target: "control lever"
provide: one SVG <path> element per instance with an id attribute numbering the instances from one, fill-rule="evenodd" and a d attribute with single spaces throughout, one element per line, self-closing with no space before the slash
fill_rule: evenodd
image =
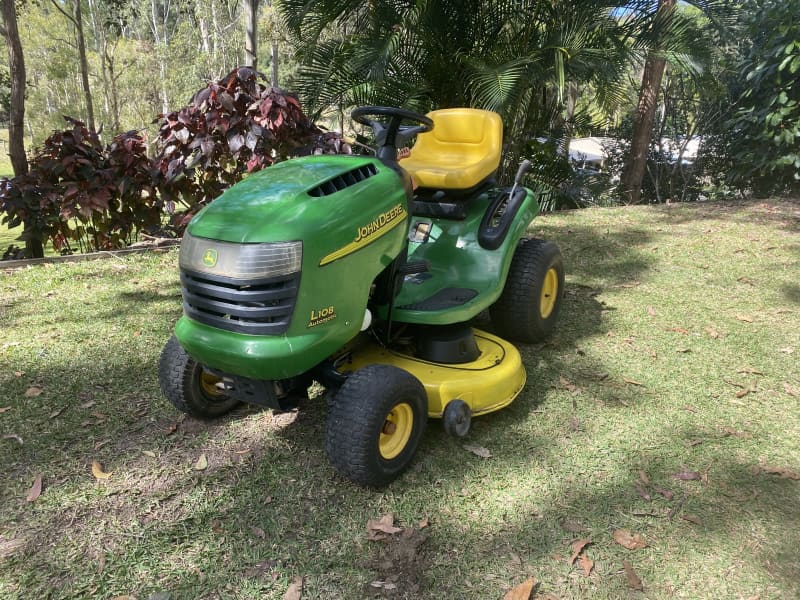
<path id="1" fill-rule="evenodd" d="M 532 164 L 530 160 L 526 159 L 521 162 L 515 177 L 513 186 L 509 194 L 509 199 L 512 198 L 517 188 L 522 182 L 522 180 L 526 172 L 531 168 Z"/>

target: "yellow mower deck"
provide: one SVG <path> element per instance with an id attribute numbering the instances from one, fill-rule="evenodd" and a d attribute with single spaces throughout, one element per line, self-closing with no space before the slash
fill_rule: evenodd
<path id="1" fill-rule="evenodd" d="M 474 333 L 480 353 L 479 358 L 473 362 L 458 364 L 444 364 L 425 361 L 369 343 L 352 349 L 350 360 L 338 366 L 340 372 L 347 373 L 371 364 L 387 364 L 406 370 L 413 375 L 424 385 L 428 399 L 428 413 L 430 417 L 441 418 L 445 408 L 451 400 L 459 399 L 468 404 L 474 416 L 499 410 L 513 401 L 525 385 L 526 375 L 518 350 L 510 343 L 494 335 L 475 329 Z"/>

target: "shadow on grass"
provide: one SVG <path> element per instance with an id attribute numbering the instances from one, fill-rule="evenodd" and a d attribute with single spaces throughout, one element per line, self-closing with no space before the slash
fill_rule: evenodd
<path id="1" fill-rule="evenodd" d="M 554 233 L 564 252 L 569 282 L 557 333 L 546 345 L 520 347 L 530 378 L 525 392 L 508 409 L 475 420 L 474 441 L 507 439 L 490 461 L 470 455 L 431 420 L 414 464 L 406 475 L 384 491 L 363 490 L 333 474 L 324 454 L 325 400 L 319 397 L 288 416 L 244 407 L 212 424 L 183 420 L 161 399 L 154 380 L 158 343 L 137 353 L 110 342 L 101 356 L 77 348 L 59 363 L 30 360 L 24 365 L 26 384 L 18 383 L 14 394 L 21 398 L 28 380 L 41 383 L 46 393 L 25 403 L 26 418 L 14 421 L 25 444 L 8 441 L 0 479 L 12 483 L 0 492 L 3 540 L 20 541 L 11 551 L 0 552 L 0 563 L 23 595 L 90 597 L 169 592 L 171 598 L 281 597 L 293 575 L 306 576 L 306 597 L 361 598 L 380 593 L 398 598 L 491 598 L 532 573 L 578 596 L 591 597 L 597 584 L 567 564 L 572 540 L 592 538 L 589 549 L 607 597 L 627 597 L 631 594 L 619 570 L 623 559 L 631 561 L 655 597 L 669 597 L 677 591 L 694 598 L 713 592 L 692 587 L 691 555 L 718 553 L 730 569 L 748 569 L 737 556 L 737 544 L 756 544 L 752 551 L 784 592 L 794 591 L 800 578 L 793 550 L 799 542 L 797 483 L 751 473 L 748 465 L 737 462 L 733 439 L 715 439 L 695 453 L 683 443 L 708 434 L 701 426 L 677 424 L 671 430 L 648 432 L 648 438 L 608 443 L 596 464 L 586 465 L 572 459 L 571 450 L 591 443 L 593 415 L 578 408 L 559 412 L 558 437 L 526 431 L 525 420 L 549 417 L 541 408 L 548 392 L 601 374 L 607 366 L 579 355 L 583 340 L 606 333 L 598 287 L 626 284 L 644 277 L 654 262 L 647 248 L 657 241 L 644 230 L 595 232 L 590 226 Z M 382 560 L 389 545 L 366 541 L 366 521 L 391 511 L 407 526 L 428 517 L 427 540 L 412 554 Z M 608 388 L 595 394 L 597 401 L 611 407 L 617 420 L 602 421 L 605 427 L 623 426 L 627 408 L 653 399 L 635 387 Z M 149 309 L 164 297 L 150 292 L 121 292 L 121 303 L 103 317 L 152 319 Z M 610 533 L 621 526 L 650 537 L 650 548 L 628 555 L 612 542 Z M 687 545 L 685 572 L 659 573 L 662 554 L 681 551 Z M 44 494 L 32 504 L 23 501 L 36 471 L 44 474 Z M 685 469 L 709 470 L 708 481 L 676 481 L 672 475 Z M 635 488 L 640 468 L 648 474 L 652 501 L 645 500 Z M 112 478 L 96 482 L 89 471 L 92 460 L 102 461 Z M 369 588 L 371 581 L 395 578 L 396 590 Z M 502 510 L 491 512 L 482 503 L 488 489 Z M 746 595 L 744 590 L 719 588 L 715 597 Z M 672 491 L 671 501 L 654 491 L 656 486 Z M 687 513 L 700 519 L 701 526 L 680 518 Z M 209 465 L 196 469 L 201 454 Z M 484 315 L 475 324 L 490 327 Z"/>

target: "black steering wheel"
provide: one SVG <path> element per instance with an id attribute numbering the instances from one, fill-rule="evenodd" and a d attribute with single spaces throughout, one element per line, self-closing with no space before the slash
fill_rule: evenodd
<path id="1" fill-rule="evenodd" d="M 431 131 L 434 126 L 433 120 L 424 115 L 400 108 L 377 106 L 365 106 L 354 109 L 351 114 L 351 118 L 359 124 L 370 126 L 375 134 L 377 149 L 376 154 L 379 159 L 385 162 L 397 162 L 397 147 L 404 145 L 410 139 L 420 133 Z M 414 126 L 401 126 L 402 122 L 407 120 L 418 124 Z M 386 117 L 380 121 L 369 117 Z"/>

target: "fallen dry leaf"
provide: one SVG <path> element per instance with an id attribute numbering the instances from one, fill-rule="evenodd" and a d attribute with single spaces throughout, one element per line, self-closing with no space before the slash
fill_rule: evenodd
<path id="1" fill-rule="evenodd" d="M 573 519 L 566 518 L 561 521 L 560 526 L 566 531 L 573 533 L 580 533 L 586 531 L 587 529 L 582 523 L 578 521 Z"/>
<path id="2" fill-rule="evenodd" d="M 430 526 L 430 520 L 427 518 L 422 518 L 418 523 L 418 527 L 419 529 L 423 529 L 429 526 Z"/>
<path id="3" fill-rule="evenodd" d="M 63 412 L 67 407 L 65 406 L 54 411 L 49 415 L 49 419 L 54 419 L 61 415 Z"/>
<path id="4" fill-rule="evenodd" d="M 702 525 L 702 522 L 700 518 L 694 515 L 688 514 L 682 514 L 681 519 L 692 523 L 696 525 Z"/>
<path id="5" fill-rule="evenodd" d="M 652 497 L 645 487 L 643 485 L 636 483 L 634 487 L 636 491 L 643 499 L 647 501 L 651 501 Z"/>
<path id="6" fill-rule="evenodd" d="M 626 560 L 623 560 L 623 566 L 628 583 L 629 587 L 635 590 L 642 591 L 644 590 L 643 584 L 641 580 L 634 570 L 630 562 Z"/>
<path id="7" fill-rule="evenodd" d="M 748 394 L 756 392 L 757 390 L 755 383 L 753 383 L 735 393 L 736 398 L 742 398 Z"/>
<path id="8" fill-rule="evenodd" d="M 580 391 L 579 387 L 573 384 L 568 380 L 562 376 L 559 380 L 561 387 L 573 393 Z"/>
<path id="9" fill-rule="evenodd" d="M 94 450 L 96 451 L 100 449 L 104 446 L 111 442 L 111 440 L 110 439 L 106 439 L 98 442 L 94 444 Z"/>
<path id="10" fill-rule="evenodd" d="M 303 577 L 295 577 L 292 581 L 284 595 L 283 600 L 300 600 L 302 596 L 303 584 Z"/>
<path id="11" fill-rule="evenodd" d="M 156 458 L 156 453 L 152 451 L 148 450 L 143 450 L 140 452 L 146 456 L 153 458 Z"/>
<path id="12" fill-rule="evenodd" d="M 261 539 L 265 539 L 266 537 L 266 533 L 262 528 L 258 527 L 251 527 L 251 532 L 257 537 Z"/>
<path id="13" fill-rule="evenodd" d="M 3 435 L 3 439 L 12 439 L 16 441 L 21 445 L 24 445 L 23 440 L 19 435 L 15 434 L 5 434 L 7 435 Z"/>
<path id="14" fill-rule="evenodd" d="M 639 479 L 643 485 L 648 485 L 650 484 L 650 480 L 648 475 L 647 474 L 644 470 L 639 470 L 638 475 L 639 475 Z"/>
<path id="15" fill-rule="evenodd" d="M 753 317 L 749 315 L 736 315 L 736 319 L 742 322 L 751 323 L 753 323 Z"/>
<path id="16" fill-rule="evenodd" d="M 764 375 L 764 373 L 760 370 L 749 367 L 744 367 L 740 369 L 737 372 L 741 374 L 747 374 Z"/>
<path id="17" fill-rule="evenodd" d="M 26 498 L 26 502 L 33 502 L 41 495 L 42 491 L 42 476 L 39 472 L 35 477 L 34 482 Z"/>
<path id="18" fill-rule="evenodd" d="M 387 513 L 379 519 L 371 519 L 367 521 L 368 539 L 372 541 L 377 541 L 386 539 L 392 535 L 403 531 L 403 528 L 395 526 L 393 513 Z"/>
<path id="19" fill-rule="evenodd" d="M 491 458 L 492 454 L 490 450 L 480 446 L 469 444 L 464 444 L 463 448 L 476 455 L 483 458 Z"/>
<path id="20" fill-rule="evenodd" d="M 664 498 L 668 500 L 672 500 L 674 496 L 673 492 L 667 489 L 658 488 L 654 488 L 654 492 L 659 494 L 663 496 Z"/>
<path id="21" fill-rule="evenodd" d="M 644 386 L 644 384 L 640 382 L 627 378 L 623 378 L 623 381 L 631 385 L 640 386 Z"/>
<path id="22" fill-rule="evenodd" d="M 676 353 L 691 353 L 691 348 L 678 348 L 677 350 L 676 348 Z"/>
<path id="23" fill-rule="evenodd" d="M 572 565 L 587 545 L 591 543 L 591 539 L 584 539 L 586 538 L 577 540 L 571 544 L 571 548 L 573 552 L 569 560 L 568 559 L 568 564 Z"/>
<path id="24" fill-rule="evenodd" d="M 102 480 L 109 479 L 113 472 L 105 472 L 102 464 L 98 461 L 94 460 L 91 467 L 91 471 L 94 477 L 98 480 Z"/>
<path id="25" fill-rule="evenodd" d="M 701 479 L 701 475 L 699 472 L 691 471 L 682 471 L 675 474 L 674 473 L 673 478 L 680 480 L 686 481 L 699 480 Z"/>
<path id="26" fill-rule="evenodd" d="M 783 385 L 784 390 L 786 394 L 793 397 L 797 397 L 800 392 L 798 389 L 786 382 L 784 382 Z"/>
<path id="27" fill-rule="evenodd" d="M 536 583 L 534 578 L 530 578 L 517 585 L 503 596 L 503 600 L 529 600 L 533 589 Z"/>
<path id="28" fill-rule="evenodd" d="M 648 307 L 647 311 L 650 316 L 654 316 L 656 315 L 656 311 L 655 310 L 652 306 L 648 306 Z"/>
<path id="29" fill-rule="evenodd" d="M 178 427 L 178 423 L 176 422 L 174 423 L 170 423 L 165 430 L 165 435 L 169 436 L 170 435 L 176 432 Z"/>
<path id="30" fill-rule="evenodd" d="M 690 331 L 684 328 L 680 327 L 670 327 L 672 328 L 667 328 L 666 331 L 671 332 L 675 332 L 684 335 L 689 335 Z"/>
<path id="31" fill-rule="evenodd" d="M 745 432 L 741 432 L 727 426 L 722 428 L 723 435 L 727 437 L 728 436 L 739 437 L 744 439 L 748 439 L 752 438 L 752 434 Z"/>
<path id="32" fill-rule="evenodd" d="M 792 347 L 784 347 L 786 348 L 781 348 L 779 351 L 782 353 L 788 354 L 792 354 L 794 352 L 794 348 Z"/>
<path id="33" fill-rule="evenodd" d="M 42 394 L 43 390 L 41 386 L 34 385 L 25 390 L 24 396 L 28 398 L 37 397 Z"/>
<path id="34" fill-rule="evenodd" d="M 13 408 L 10 406 L 6 407 L 0 407 L 0 414 L 4 413 L 11 410 Z"/>
<path id="35" fill-rule="evenodd" d="M 800 480 L 800 473 L 796 472 L 784 467 L 779 467 L 766 465 L 760 466 L 760 471 L 766 474 L 773 475 L 777 475 L 785 479 Z"/>
<path id="36" fill-rule="evenodd" d="M 710 327 L 705 327 L 705 330 L 712 339 L 718 339 L 720 336 L 720 332 L 713 327 L 708 326 Z"/>
<path id="37" fill-rule="evenodd" d="M 641 549 L 647 547 L 647 543 L 638 533 L 632 534 L 628 529 L 616 529 L 612 535 L 615 541 L 620 545 L 630 550 Z"/>
<path id="38" fill-rule="evenodd" d="M 205 453 L 201 453 L 196 462 L 194 463 L 193 468 L 194 470 L 201 471 L 207 469 L 208 465 L 208 460 Z"/>
<path id="39" fill-rule="evenodd" d="M 587 578 L 590 574 L 594 566 L 594 561 L 587 556 L 585 552 L 581 554 L 579 559 L 580 565 L 585 575 Z"/>

